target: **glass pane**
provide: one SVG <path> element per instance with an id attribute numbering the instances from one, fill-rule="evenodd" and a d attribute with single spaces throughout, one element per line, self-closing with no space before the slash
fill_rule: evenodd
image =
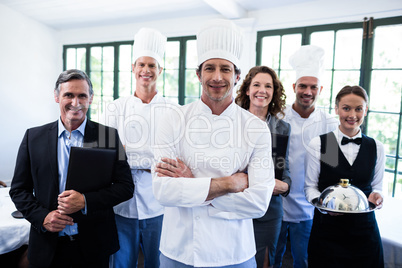
<path id="1" fill-rule="evenodd" d="M 394 173 L 389 172 L 385 172 L 383 180 L 383 192 L 385 195 L 386 196 L 392 196 L 394 180 Z M 400 181 L 399 187 L 401 187 L 401 183 L 402 181 L 399 177 Z M 399 198 L 401 198 L 402 196 L 399 192 Z"/>
<path id="2" fill-rule="evenodd" d="M 395 171 L 395 157 L 386 157 L 385 168 L 391 170 Z"/>
<path id="3" fill-rule="evenodd" d="M 171 42 L 167 42 L 165 54 L 165 61 L 164 66 L 166 70 L 177 69 L 179 68 L 180 45 L 180 42 L 178 41 L 169 41 Z"/>
<path id="4" fill-rule="evenodd" d="M 328 109 L 331 107 L 335 106 L 333 105 L 335 104 L 331 103 L 331 81 L 332 73 L 328 71 L 324 73 L 324 77 L 322 79 L 322 84 L 323 88 L 318 98 L 317 103 L 318 106 L 321 107 Z"/>
<path id="5" fill-rule="evenodd" d="M 99 121 L 99 115 L 101 114 L 100 110 L 101 102 L 101 96 L 97 94 L 94 94 L 93 101 L 90 107 L 90 116 L 91 120 L 98 121 Z"/>
<path id="6" fill-rule="evenodd" d="M 301 46 L 302 35 L 300 34 L 292 34 L 288 35 L 283 35 L 282 38 L 281 62 L 281 69 L 292 69 L 289 63 L 289 59 L 292 54 Z"/>
<path id="7" fill-rule="evenodd" d="M 77 68 L 84 71 L 86 70 L 86 48 L 78 48 L 77 51 Z"/>
<path id="8" fill-rule="evenodd" d="M 114 83 L 114 72 L 103 72 L 103 76 L 102 81 L 103 79 L 103 84 L 102 95 L 105 96 L 112 97 L 113 99 Z"/>
<path id="9" fill-rule="evenodd" d="M 399 145 L 399 158 L 402 158 L 401 156 L 402 154 L 402 138 Z M 402 137 L 402 129 L 398 130 L 400 131 L 399 136 Z"/>
<path id="10" fill-rule="evenodd" d="M 185 98 L 185 104 L 188 104 L 198 100 L 198 98 Z"/>
<path id="11" fill-rule="evenodd" d="M 295 83 L 295 72 L 293 71 L 284 71 L 282 70 L 279 77 L 285 90 L 286 98 L 286 104 L 292 104 L 295 100 L 295 94 L 293 88 L 293 83 Z"/>
<path id="12" fill-rule="evenodd" d="M 399 115 L 385 114 L 381 114 L 373 112 L 370 112 L 368 118 L 368 124 L 367 135 L 374 138 L 378 140 L 384 144 L 385 154 L 392 155 L 396 155 L 399 119 Z"/>
<path id="13" fill-rule="evenodd" d="M 394 197 L 401 200 L 402 198 L 402 174 L 398 174 L 395 186 L 395 192 Z M 398 165 L 398 173 L 401 172 L 402 172 L 402 160 L 399 160 Z"/>
<path id="14" fill-rule="evenodd" d="M 165 97 L 167 98 L 174 103 L 179 104 L 178 102 L 178 98 L 176 97 Z"/>
<path id="15" fill-rule="evenodd" d="M 272 68 L 275 69 L 279 69 L 280 57 L 280 37 L 279 35 L 277 36 L 269 36 L 265 37 L 262 39 L 261 64 Z"/>
<path id="16" fill-rule="evenodd" d="M 199 98 L 200 96 L 201 91 L 201 87 L 197 76 L 195 70 L 191 70 L 186 70 L 186 78 L 185 97 L 194 97 Z"/>
<path id="17" fill-rule="evenodd" d="M 324 62 L 325 66 L 325 69 L 332 69 L 333 59 L 334 38 L 335 31 L 322 31 L 320 32 L 316 32 L 312 33 L 310 38 L 311 40 L 311 44 L 314 45 L 318 46 L 324 49 L 325 53 L 325 58 Z"/>
<path id="18" fill-rule="evenodd" d="M 132 62 L 131 58 L 132 50 L 132 45 L 120 45 L 119 48 L 119 70 L 122 71 L 131 71 L 132 69 Z"/>
<path id="19" fill-rule="evenodd" d="M 402 68 L 402 25 L 393 25 L 389 26 L 383 26 L 375 28 L 374 41 L 373 66 L 373 68 Z"/>
<path id="20" fill-rule="evenodd" d="M 76 61 L 76 49 L 74 48 L 70 48 L 66 50 L 66 68 L 69 69 L 73 69 L 77 68 Z"/>
<path id="21" fill-rule="evenodd" d="M 178 97 L 178 79 L 179 71 L 177 70 L 166 70 L 165 73 L 165 81 L 164 96 L 169 96 L 173 97 L 174 96 Z"/>
<path id="22" fill-rule="evenodd" d="M 197 53 L 196 40 L 188 40 L 186 43 L 186 67 L 187 69 L 192 68 L 197 68 L 198 63 L 197 58 L 198 60 Z"/>
<path id="23" fill-rule="evenodd" d="M 102 48 L 100 47 L 92 47 L 91 50 L 91 54 L 90 67 L 92 71 L 101 71 L 102 55 Z"/>
<path id="24" fill-rule="evenodd" d="M 361 64 L 362 44 L 362 29 L 349 29 L 347 30 L 339 30 L 336 34 L 335 57 L 335 69 L 360 69 Z"/>
<path id="25" fill-rule="evenodd" d="M 104 96 L 102 97 L 101 108 L 101 109 L 102 114 L 106 106 L 106 104 L 111 103 L 113 100 L 113 96 Z"/>
<path id="26" fill-rule="evenodd" d="M 371 110 L 380 111 L 396 112 L 399 113 L 400 109 L 401 102 L 402 76 L 402 70 L 397 71 L 385 70 L 376 70 L 372 71 L 370 91 L 370 106 L 369 106 Z"/>
<path id="27" fill-rule="evenodd" d="M 360 74 L 360 70 L 356 70 L 354 71 L 334 71 L 333 86 L 333 91 L 334 99 L 337 94 L 344 86 L 348 85 L 352 86 L 357 85 L 359 85 Z"/>
<path id="28" fill-rule="evenodd" d="M 99 95 L 99 97 L 102 93 L 102 81 L 101 72 L 91 72 L 90 74 L 90 78 L 93 85 L 94 95 Z"/>
<path id="29" fill-rule="evenodd" d="M 119 75 L 119 97 L 123 97 L 128 96 L 132 94 L 131 87 L 131 72 L 120 72 Z"/>
<path id="30" fill-rule="evenodd" d="M 163 73 L 161 73 L 156 82 L 157 86 L 156 84 L 156 88 L 159 92 L 159 89 L 162 93 L 164 88 L 165 82 L 165 72 L 166 72 L 164 68 L 162 72 Z M 133 77 L 134 79 L 134 76 Z"/>
<path id="31" fill-rule="evenodd" d="M 114 69 L 114 47 L 103 47 L 103 70 L 106 71 L 113 71 Z"/>

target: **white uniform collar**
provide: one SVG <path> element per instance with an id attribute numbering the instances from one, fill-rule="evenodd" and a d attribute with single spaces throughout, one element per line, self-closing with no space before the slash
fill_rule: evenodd
<path id="1" fill-rule="evenodd" d="M 162 98 L 161 93 L 160 95 L 158 90 L 156 90 L 157 93 L 156 94 L 152 99 L 149 104 L 153 103 L 157 103 L 160 98 Z M 141 99 L 136 96 L 135 95 L 135 91 L 131 96 L 136 102 L 140 102 L 143 103 Z"/>
<path id="2" fill-rule="evenodd" d="M 228 116 L 230 117 L 232 115 L 236 108 L 237 104 L 235 104 L 234 99 L 233 97 L 231 104 L 218 116 Z M 200 99 L 199 101 L 198 108 L 202 113 L 212 114 L 212 110 Z"/>

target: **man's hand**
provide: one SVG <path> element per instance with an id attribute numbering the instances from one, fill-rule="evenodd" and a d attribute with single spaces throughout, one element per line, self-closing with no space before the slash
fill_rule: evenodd
<path id="1" fill-rule="evenodd" d="M 43 227 L 48 231 L 53 232 L 59 232 L 63 230 L 66 226 L 67 225 L 74 225 L 73 218 L 72 218 L 66 215 L 62 215 L 58 210 L 54 210 L 49 213 L 45 218 L 43 223 Z"/>
<path id="2" fill-rule="evenodd" d="M 162 159 L 161 157 L 161 162 L 157 163 L 156 166 L 155 171 L 159 177 L 178 177 L 193 178 L 194 176 L 189 168 L 178 158 L 176 158 L 176 160 L 168 158 L 163 157 Z"/>
<path id="3" fill-rule="evenodd" d="M 240 172 L 238 173 L 236 173 L 231 176 L 227 177 L 229 178 L 230 187 L 229 185 L 229 192 L 233 193 L 242 192 L 247 188 L 249 187 L 248 182 L 248 176 L 246 173 Z"/>
<path id="4" fill-rule="evenodd" d="M 288 191 L 289 187 L 290 186 L 286 183 L 280 180 L 276 179 L 275 180 L 275 184 L 273 192 L 273 195 L 277 195 L 282 194 Z"/>
<path id="5" fill-rule="evenodd" d="M 232 193 L 243 192 L 249 186 L 248 183 L 248 175 L 244 173 L 240 172 L 234 174 L 230 176 L 218 178 L 212 178 L 211 181 L 209 193 L 207 197 L 206 201 L 211 200 L 217 197 L 224 195 L 228 193 Z"/>
<path id="6" fill-rule="evenodd" d="M 368 198 L 368 201 L 376 205 L 378 209 L 382 208 L 383 202 L 383 198 L 381 194 L 379 193 L 374 192 L 370 193 L 370 194 Z"/>
<path id="7" fill-rule="evenodd" d="M 69 190 L 62 192 L 58 197 L 58 211 L 62 214 L 71 214 L 85 208 L 85 201 L 84 196 L 80 193 L 74 190 Z"/>

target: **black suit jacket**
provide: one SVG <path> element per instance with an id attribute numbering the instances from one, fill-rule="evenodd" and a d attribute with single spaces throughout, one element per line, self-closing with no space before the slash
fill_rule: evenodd
<path id="1" fill-rule="evenodd" d="M 58 137 L 58 121 L 43 126 L 32 128 L 27 130 L 19 149 L 14 175 L 11 186 L 10 195 L 17 208 L 31 224 L 29 244 L 29 253 L 28 257 L 31 264 L 41 266 L 48 266 L 53 258 L 56 248 L 58 233 L 46 231 L 42 226 L 44 220 L 48 213 L 57 209 L 59 189 L 57 149 Z M 118 250 L 119 246 L 113 210 L 114 206 L 132 197 L 134 188 L 130 170 L 124 149 L 120 141 L 116 130 L 91 121 L 87 120 L 83 147 L 106 148 L 117 150 L 113 173 L 112 184 L 96 191 L 83 193 L 86 199 L 87 215 L 81 217 L 77 220 L 80 237 L 80 245 L 83 252 L 89 259 L 112 254 Z"/>

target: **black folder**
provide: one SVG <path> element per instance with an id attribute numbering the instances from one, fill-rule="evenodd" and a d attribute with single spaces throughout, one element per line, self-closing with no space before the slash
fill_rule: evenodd
<path id="1" fill-rule="evenodd" d="M 112 177 L 116 155 L 116 150 L 112 149 L 89 148 L 79 147 L 71 147 L 69 161 L 67 178 L 66 183 L 66 190 L 74 190 L 82 193 L 99 190 L 112 184 Z"/>
<path id="2" fill-rule="evenodd" d="M 280 180 L 282 179 L 283 171 L 285 167 L 285 163 L 287 147 L 288 143 L 289 136 L 273 133 L 271 133 L 272 143 L 272 153 L 273 161 L 275 169 L 275 178 Z"/>

